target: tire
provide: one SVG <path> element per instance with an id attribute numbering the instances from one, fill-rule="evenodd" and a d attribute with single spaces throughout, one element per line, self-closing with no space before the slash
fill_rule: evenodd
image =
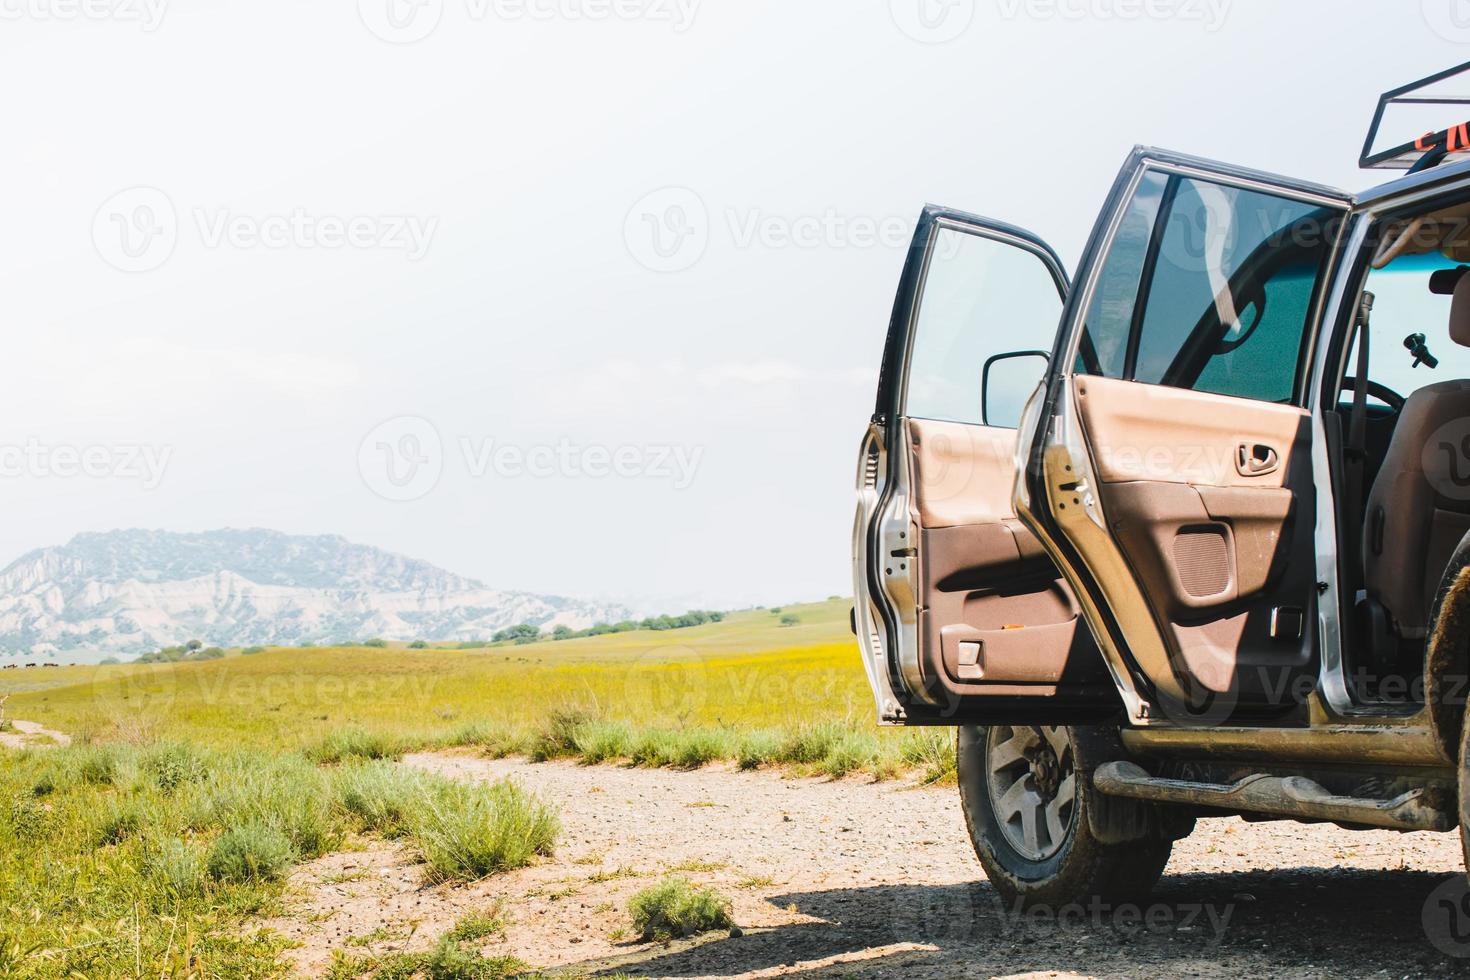
<path id="1" fill-rule="evenodd" d="M 1105 843 L 1093 830 L 1109 824 L 1095 811 L 1112 803 L 1092 790 L 1091 773 L 1117 743 L 1088 729 L 1034 726 L 965 727 L 959 729 L 957 751 L 959 789 L 970 838 L 988 879 L 1008 904 L 1017 907 L 1049 906 L 1054 908 L 1095 899 L 1114 904 L 1147 896 L 1168 862 L 1174 838 L 1158 831 L 1163 820 L 1145 820 L 1137 839 Z"/>

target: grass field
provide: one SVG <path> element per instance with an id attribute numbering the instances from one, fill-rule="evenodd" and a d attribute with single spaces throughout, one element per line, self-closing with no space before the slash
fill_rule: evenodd
<path id="1" fill-rule="evenodd" d="M 360 833 L 402 839 L 418 850 L 430 881 L 469 879 L 516 866 L 555 846 L 555 801 L 539 801 L 508 785 L 474 788 L 417 775 L 392 763 L 407 750 L 471 745 L 489 753 L 681 769 L 729 758 L 745 768 L 784 766 L 799 774 L 890 776 L 917 767 L 933 779 L 952 775 L 952 750 L 946 732 L 880 732 L 873 723 L 871 699 L 847 624 L 847 601 L 832 602 L 739 613 L 699 627 L 476 649 L 381 647 L 273 649 L 197 662 L 19 670 L 0 673 L 6 714 L 73 736 L 73 746 L 0 753 L 0 977 L 280 976 L 281 939 L 251 930 L 250 920 L 276 910 L 292 865 L 342 847 Z M 449 940 L 426 959 L 343 959 L 338 977 L 498 977 L 519 967 L 481 957 Z"/>
<path id="2" fill-rule="evenodd" d="M 301 748 L 345 726 L 410 735 L 444 734 L 469 720 L 519 730 L 535 725 L 558 707 L 574 706 L 641 726 L 742 728 L 870 716 L 871 699 L 848 627 L 848 601 L 731 614 L 724 622 L 679 630 L 634 632 L 478 650 L 383 648 L 290 648 L 196 663 L 34 669 L 0 673 L 0 694 L 12 693 L 8 714 L 71 733 L 102 738 L 142 735 L 193 739 L 211 745 Z M 796 615 L 797 626 L 779 625 L 785 615 Z"/>

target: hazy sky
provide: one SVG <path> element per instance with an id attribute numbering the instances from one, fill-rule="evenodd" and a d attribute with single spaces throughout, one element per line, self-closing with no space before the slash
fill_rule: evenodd
<path id="1" fill-rule="evenodd" d="M 1144 142 L 1359 189 L 1380 179 L 1355 169 L 1358 150 L 1378 92 L 1470 58 L 1470 4 L 1455 0 L 891 0 L 346 0 L 310 4 L 295 0 L 0 0 L 0 119 L 5 137 L 0 257 L 6 349 L 0 386 L 0 562 L 86 529 L 256 527 L 337 534 L 425 559 L 500 587 L 585 595 L 641 595 L 725 605 L 847 594 L 853 471 L 908 232 L 926 200 L 1005 218 L 1047 237 L 1071 266 L 1128 148 Z"/>

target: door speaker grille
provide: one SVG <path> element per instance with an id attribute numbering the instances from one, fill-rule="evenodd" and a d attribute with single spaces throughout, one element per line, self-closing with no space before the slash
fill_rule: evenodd
<path id="1" fill-rule="evenodd" d="M 1179 532 L 1174 541 L 1174 557 L 1181 583 L 1190 596 L 1200 598 L 1218 595 L 1226 591 L 1230 583 L 1230 566 L 1227 540 L 1223 532 L 1211 529 L 1194 529 Z"/>

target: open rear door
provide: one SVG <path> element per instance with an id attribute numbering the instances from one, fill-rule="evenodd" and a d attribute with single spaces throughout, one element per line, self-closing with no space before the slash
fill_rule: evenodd
<path id="1" fill-rule="evenodd" d="M 1218 723 L 1234 718 L 1274 716 L 1297 709 L 1314 685 L 1317 663 L 1317 603 L 1312 425 L 1305 392 L 1323 291 L 1350 199 L 1326 188 L 1143 148 L 1130 157 L 1092 237 L 1053 357 L 1044 409 L 1028 439 L 1027 480 L 1018 497 L 1019 511 L 1052 548 L 1095 628 L 1135 724 Z"/>
<path id="2" fill-rule="evenodd" d="M 1067 291 L 1066 274 L 1047 244 L 1020 228 L 933 206 L 923 212 L 907 262 L 890 326 L 875 413 L 863 443 L 858 466 L 858 511 L 853 540 L 857 602 L 853 621 L 883 722 L 908 724 L 954 724 L 965 720 L 1051 722 L 1115 711 L 1118 703 L 1073 596 L 1035 536 L 1017 520 L 1012 501 L 1016 480 L 1017 429 L 1026 400 L 1039 393 Z"/>

